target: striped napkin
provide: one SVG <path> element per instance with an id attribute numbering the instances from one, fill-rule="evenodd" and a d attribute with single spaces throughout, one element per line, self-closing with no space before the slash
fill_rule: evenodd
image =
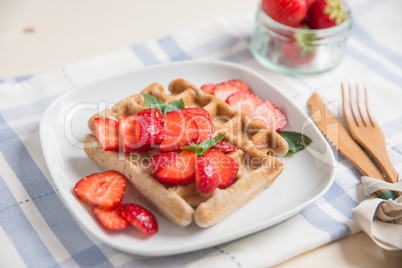
<path id="1" fill-rule="evenodd" d="M 44 110 L 60 95 L 75 88 L 103 79 L 152 65 L 175 61 L 198 59 L 216 59 L 233 62 L 246 66 L 269 78 L 272 84 L 279 89 L 308 113 L 306 102 L 314 91 L 328 103 L 338 103 L 333 112 L 337 114 L 340 107 L 340 83 L 363 83 L 367 85 L 375 105 L 375 113 L 386 137 L 390 157 L 397 169 L 402 170 L 402 110 L 399 103 L 402 98 L 402 36 L 397 34 L 402 27 L 399 1 L 367 1 L 350 1 L 355 19 L 345 58 L 337 68 L 325 74 L 303 77 L 278 74 L 264 68 L 255 61 L 249 51 L 249 43 L 253 32 L 254 18 L 252 14 L 233 19 L 213 18 L 181 30 L 163 38 L 66 65 L 58 69 L 38 74 L 0 79 L 0 263 L 1 267 L 209 267 L 213 264 L 218 267 L 265 267 L 277 264 L 312 249 L 360 231 L 358 225 L 353 221 L 351 212 L 364 198 L 359 172 L 343 157 L 334 151 L 337 161 L 335 182 L 324 196 L 292 218 L 265 230 L 235 241 L 190 253 L 164 257 L 144 257 L 127 254 L 110 247 L 87 234 L 72 217 L 59 197 L 44 160 L 39 139 L 39 123 Z"/>

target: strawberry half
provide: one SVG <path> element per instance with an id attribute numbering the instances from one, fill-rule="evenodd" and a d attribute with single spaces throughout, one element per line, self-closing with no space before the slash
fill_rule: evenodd
<path id="1" fill-rule="evenodd" d="M 205 140 L 212 138 L 215 129 L 212 120 L 201 114 L 197 114 L 183 111 L 184 112 L 192 118 L 196 123 L 199 131 L 199 135 L 197 139 L 193 143 L 198 144 Z"/>
<path id="2" fill-rule="evenodd" d="M 164 128 L 160 123 L 155 121 L 148 117 L 128 116 L 122 116 L 119 121 L 119 132 L 120 140 L 122 148 L 125 153 L 136 153 L 145 151 L 149 149 L 154 145 L 159 143 L 166 139 L 168 135 Z"/>
<path id="3" fill-rule="evenodd" d="M 251 89 L 246 83 L 241 80 L 237 79 L 232 79 L 227 82 L 227 83 L 241 90 L 242 91 L 249 93 L 252 93 Z"/>
<path id="4" fill-rule="evenodd" d="M 274 104 L 271 101 L 267 100 L 261 105 L 256 108 L 254 113 L 253 114 L 250 118 L 254 121 L 260 122 L 274 130 L 277 131 L 287 126 L 287 119 L 284 113 Z"/>
<path id="5" fill-rule="evenodd" d="M 159 123 L 162 125 L 164 124 L 165 119 L 163 113 L 159 110 L 154 108 L 150 108 L 141 111 L 136 114 L 139 117 L 146 117 L 151 119 L 151 121 Z"/>
<path id="6" fill-rule="evenodd" d="M 179 156 L 179 153 L 177 152 L 167 152 L 169 153 L 165 153 L 156 155 L 150 159 L 150 167 L 152 171 L 152 172 L 156 172 L 158 169 L 163 168 L 164 168 L 173 161 Z"/>
<path id="7" fill-rule="evenodd" d="M 99 206 L 93 206 L 92 209 L 95 216 L 102 226 L 110 230 L 120 230 L 126 228 L 130 226 L 130 222 L 125 219 L 118 213 L 116 209 L 112 210 L 107 209 Z"/>
<path id="8" fill-rule="evenodd" d="M 184 150 L 179 153 L 179 155 L 170 162 L 162 167 L 159 168 L 156 172 L 156 178 L 163 183 L 174 185 L 181 184 L 187 184 L 193 182 L 195 177 L 195 166 L 196 156 L 194 152 L 188 150 Z"/>
<path id="9" fill-rule="evenodd" d="M 236 178 L 238 170 L 238 165 L 234 159 L 221 152 L 214 150 L 209 150 L 202 156 L 207 159 L 208 159 L 219 175 L 219 181 L 218 188 L 223 189 L 227 188 L 233 184 Z"/>
<path id="10" fill-rule="evenodd" d="M 239 148 L 229 143 L 224 141 L 221 141 L 215 145 L 211 148 L 211 150 L 215 150 L 219 151 L 223 153 L 228 153 L 234 151 L 239 150 Z"/>
<path id="11" fill-rule="evenodd" d="M 111 210 L 117 207 L 121 202 L 123 198 L 127 183 L 126 177 L 120 173 L 116 171 L 111 170 L 90 175 L 78 181 L 74 187 L 74 191 L 79 199 L 90 205 L 97 205 Z"/>
<path id="12" fill-rule="evenodd" d="M 220 179 L 219 175 L 212 164 L 211 163 L 208 159 L 203 157 L 198 157 L 196 163 L 196 176 L 195 178 L 197 190 L 202 193 L 208 193 L 213 192 L 217 188 L 220 181 Z"/>
<path id="13" fill-rule="evenodd" d="M 95 118 L 94 121 L 94 133 L 98 140 L 101 144 L 105 151 L 111 151 L 118 150 L 119 148 L 119 137 L 118 133 L 119 129 L 118 126 L 118 122 L 114 120 L 100 117 L 101 118 Z"/>
<path id="14" fill-rule="evenodd" d="M 176 111 L 168 112 L 165 117 L 165 122 L 164 127 L 169 137 L 163 141 L 161 143 L 160 149 L 162 152 L 166 152 L 178 150 L 180 147 L 188 145 L 199 137 L 199 132 L 197 124 L 192 118 L 179 110 Z"/>
<path id="15" fill-rule="evenodd" d="M 208 94 L 213 94 L 214 90 L 215 84 L 213 84 L 209 83 L 211 84 L 206 84 L 202 85 L 200 89 L 204 92 Z"/>
<path id="16" fill-rule="evenodd" d="M 228 97 L 226 101 L 229 105 L 231 107 L 248 115 L 251 115 L 257 106 L 261 105 L 263 102 L 259 97 L 253 94 L 240 91 L 235 93 Z"/>
<path id="17" fill-rule="evenodd" d="M 130 203 L 126 203 L 128 204 L 123 204 L 118 207 L 117 211 L 122 217 L 133 225 L 139 230 L 147 234 L 155 234 L 158 230 L 158 225 L 157 221 L 155 217 L 151 212 L 139 205 Z"/>

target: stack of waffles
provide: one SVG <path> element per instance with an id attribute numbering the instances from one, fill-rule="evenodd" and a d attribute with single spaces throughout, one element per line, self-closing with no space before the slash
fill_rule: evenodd
<path id="1" fill-rule="evenodd" d="M 277 132 L 258 122 L 251 121 L 248 116 L 229 107 L 226 103 L 214 96 L 206 93 L 184 79 L 176 79 L 169 84 L 168 89 L 171 94 L 167 94 L 161 84 L 154 83 L 141 91 L 141 93 L 132 95 L 120 101 L 111 108 L 102 111 L 92 116 L 87 123 L 89 128 L 93 133 L 94 119 L 100 117 L 117 120 L 122 116 L 135 114 L 147 108 L 144 99 L 144 94 L 150 94 L 166 103 L 177 100 L 183 99 L 186 107 L 195 107 L 207 109 L 215 127 L 214 137 L 225 133 L 223 140 L 238 147 L 240 149 L 227 154 L 236 161 L 239 167 L 235 183 L 225 189 L 217 189 L 213 192 L 207 194 L 198 192 L 194 183 L 186 185 L 167 186 L 159 182 L 150 168 L 149 161 L 153 156 L 161 153 L 157 147 L 146 152 L 128 154 L 116 151 L 105 151 L 94 134 L 87 134 L 84 139 L 84 149 L 89 158 L 103 170 L 115 170 L 125 175 L 129 181 L 128 189 L 137 197 L 171 221 L 181 226 L 187 226 L 193 221 L 199 226 L 204 228 L 214 225 L 251 200 L 265 188 L 273 184 L 284 168 L 284 162 L 279 158 L 288 152 L 288 144 Z"/>

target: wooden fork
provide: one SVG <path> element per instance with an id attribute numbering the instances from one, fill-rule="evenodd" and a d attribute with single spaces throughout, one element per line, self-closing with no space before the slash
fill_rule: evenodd
<path id="1" fill-rule="evenodd" d="M 397 182 L 399 178 L 399 175 L 392 164 L 389 158 L 386 147 L 385 138 L 373 115 L 372 110 L 369 103 L 369 99 L 366 86 L 365 89 L 365 99 L 358 86 L 356 86 L 356 94 L 353 94 L 351 86 L 349 84 L 349 98 L 347 97 L 346 90 L 342 83 L 343 108 L 344 116 L 352 137 L 368 152 L 377 163 L 385 175 L 387 181 L 393 183 Z"/>

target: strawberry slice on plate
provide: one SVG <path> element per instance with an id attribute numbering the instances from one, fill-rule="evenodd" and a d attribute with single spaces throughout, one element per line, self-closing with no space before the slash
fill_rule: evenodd
<path id="1" fill-rule="evenodd" d="M 198 144 L 205 140 L 212 138 L 213 135 L 215 130 L 214 125 L 211 119 L 208 118 L 202 114 L 198 114 L 185 111 L 182 111 L 186 114 L 192 118 L 196 123 L 199 131 L 199 135 L 197 139 L 193 143 Z"/>
<path id="2" fill-rule="evenodd" d="M 214 90 L 215 84 L 209 83 L 210 84 L 205 84 L 200 87 L 201 90 L 208 94 L 213 94 L 214 92 Z"/>
<path id="3" fill-rule="evenodd" d="M 238 165 L 234 159 L 230 157 L 223 153 L 216 150 L 209 150 L 202 156 L 208 159 L 219 175 L 219 181 L 218 188 L 223 189 L 227 188 L 233 184 L 236 178 L 238 170 Z"/>
<path id="4" fill-rule="evenodd" d="M 217 188 L 220 181 L 220 179 L 219 175 L 212 164 L 211 163 L 208 159 L 203 157 L 198 157 L 196 163 L 196 176 L 195 178 L 197 190 L 202 193 L 209 193 L 213 192 Z"/>
<path id="5" fill-rule="evenodd" d="M 92 210 L 95 216 L 102 226 L 109 230 L 119 230 L 127 228 L 131 223 L 125 219 L 118 213 L 116 209 L 112 210 L 107 209 L 99 206 L 94 206 L 93 205 Z"/>
<path id="6" fill-rule="evenodd" d="M 118 213 L 125 219 L 133 225 L 139 230 L 147 234 L 155 234 L 158 230 L 158 224 L 156 219 L 154 215 L 148 210 L 137 204 L 128 203 L 126 204 L 121 204 L 117 209 Z"/>
<path id="7" fill-rule="evenodd" d="M 98 140 L 101 144 L 105 151 L 111 151 L 118 150 L 119 148 L 119 137 L 118 133 L 119 131 L 118 122 L 114 120 L 106 118 L 100 118 L 102 117 L 98 118 L 94 118 L 94 133 Z"/>
<path id="8" fill-rule="evenodd" d="M 271 101 L 267 100 L 261 105 L 256 108 L 252 116 L 251 115 L 251 120 L 260 122 L 265 125 L 276 131 L 280 130 L 287 126 L 288 122 L 286 117 L 282 110 L 280 109 L 274 104 Z"/>
<path id="9" fill-rule="evenodd" d="M 239 150 L 239 148 L 229 143 L 224 141 L 221 141 L 215 145 L 211 148 L 211 150 L 215 150 L 219 151 L 223 153 L 228 153 L 234 151 Z"/>
<path id="10" fill-rule="evenodd" d="M 229 105 L 231 107 L 248 115 L 251 115 L 257 106 L 261 105 L 263 102 L 259 97 L 253 94 L 244 92 L 243 91 L 239 91 L 229 96 L 226 101 Z"/>
<path id="11" fill-rule="evenodd" d="M 199 114 L 204 116 L 208 118 L 209 119 L 211 118 L 209 113 L 206 109 L 202 108 L 193 107 L 189 107 L 189 108 L 180 109 L 180 111 L 186 114 Z"/>
<path id="12" fill-rule="evenodd" d="M 153 120 L 149 117 L 128 116 L 124 116 L 119 119 L 119 133 L 122 150 L 126 153 L 136 153 L 145 151 L 149 149 L 154 145 L 159 143 L 166 139 L 168 135 L 165 129 L 160 123 Z"/>
<path id="13" fill-rule="evenodd" d="M 181 184 L 187 184 L 193 182 L 195 177 L 195 166 L 196 156 L 194 152 L 188 150 L 184 150 L 179 153 L 180 154 L 167 164 L 160 168 L 156 171 L 156 175 L 157 179 L 163 183 L 174 185 Z"/>
<path id="14" fill-rule="evenodd" d="M 227 83 L 241 90 L 242 91 L 249 93 L 252 93 L 251 89 L 246 83 L 241 80 L 237 79 L 232 79 L 227 82 Z"/>
<path id="15" fill-rule="evenodd" d="M 152 172 L 156 172 L 158 169 L 166 167 L 169 164 L 176 159 L 179 155 L 179 153 L 177 152 L 167 152 L 169 153 L 164 153 L 156 155 L 150 159 L 150 162 L 149 162 Z"/>
<path id="16" fill-rule="evenodd" d="M 168 112 L 165 117 L 165 121 L 164 128 L 169 136 L 168 138 L 161 142 L 160 149 L 162 152 L 166 152 L 178 150 L 180 147 L 188 145 L 199 137 L 199 132 L 197 124 L 192 118 L 179 110 L 176 111 Z"/>
<path id="17" fill-rule="evenodd" d="M 106 171 L 92 174 L 78 181 L 74 187 L 74 191 L 79 199 L 90 205 L 97 205 L 111 210 L 117 207 L 121 202 L 123 198 L 127 183 L 126 177 L 120 173 L 116 171 L 110 170 L 111 171 Z"/>
<path id="18" fill-rule="evenodd" d="M 223 83 L 216 84 L 214 90 L 214 95 L 220 99 L 224 101 L 226 101 L 228 97 L 234 93 L 241 91 L 240 89 L 232 85 L 227 82 L 221 82 Z"/>
<path id="19" fill-rule="evenodd" d="M 141 117 L 145 117 L 150 118 L 152 122 L 157 122 L 163 125 L 165 120 L 163 113 L 159 110 L 154 108 L 150 108 L 141 111 L 136 114 L 136 116 Z"/>

